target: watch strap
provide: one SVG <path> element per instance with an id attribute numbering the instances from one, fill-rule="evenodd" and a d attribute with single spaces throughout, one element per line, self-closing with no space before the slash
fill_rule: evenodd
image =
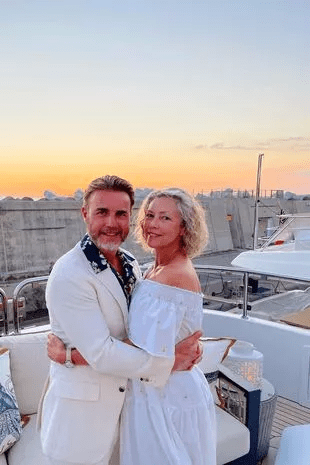
<path id="1" fill-rule="evenodd" d="M 67 368 L 73 368 L 74 366 L 73 362 L 72 361 L 72 348 L 68 346 L 66 346 L 66 358 L 64 363 Z"/>
<path id="2" fill-rule="evenodd" d="M 71 347 L 66 346 L 66 363 L 68 360 L 71 364 L 72 362 L 72 354 L 71 356 L 72 351 Z"/>

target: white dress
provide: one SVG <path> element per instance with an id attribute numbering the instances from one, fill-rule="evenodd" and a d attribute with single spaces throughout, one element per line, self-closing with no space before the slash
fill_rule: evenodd
<path id="1" fill-rule="evenodd" d="M 121 465 L 216 465 L 216 425 L 214 403 L 207 381 L 199 368 L 195 367 L 190 371 L 173 373 L 163 387 L 152 384 L 152 380 L 129 380 L 121 422 Z M 142 280 L 137 285 L 132 298 L 129 313 L 129 337 L 134 344 L 155 355 L 173 358 L 175 344 L 201 327 L 202 319 L 202 298 L 200 294 L 147 280 Z"/>

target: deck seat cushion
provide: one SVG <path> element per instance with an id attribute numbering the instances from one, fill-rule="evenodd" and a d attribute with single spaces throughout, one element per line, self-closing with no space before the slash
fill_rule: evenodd
<path id="1" fill-rule="evenodd" d="M 250 437 L 248 428 L 219 407 L 216 407 L 217 429 L 217 465 L 223 465 L 239 457 L 248 453 L 250 445 Z M 23 430 L 21 438 L 8 452 L 8 459 L 9 465 L 47 465 L 46 459 L 42 452 L 40 438 L 40 434 L 37 430 L 36 424 L 37 420 L 37 415 L 30 415 L 30 420 Z M 1 460 L 0 465 L 2 465 Z"/>
<path id="2" fill-rule="evenodd" d="M 250 433 L 248 428 L 244 424 L 240 422 L 231 415 L 216 405 L 217 436 L 217 465 L 223 465 L 232 461 L 248 453 L 250 449 Z"/>
<path id="3" fill-rule="evenodd" d="M 37 412 L 38 404 L 43 390 L 44 384 L 48 375 L 50 362 L 47 356 L 46 344 L 48 331 L 43 333 L 23 334 L 11 336 L 5 336 L 0 338 L 0 346 L 9 349 L 10 355 L 11 376 L 19 408 L 21 415 L 33 414 Z"/>
<path id="4" fill-rule="evenodd" d="M 30 415 L 30 420 L 23 429 L 22 435 L 20 439 L 8 452 L 8 465 L 47 465 L 47 461 L 45 457 L 42 452 L 40 437 L 40 434 L 37 430 L 36 421 L 37 423 L 37 415 Z"/>

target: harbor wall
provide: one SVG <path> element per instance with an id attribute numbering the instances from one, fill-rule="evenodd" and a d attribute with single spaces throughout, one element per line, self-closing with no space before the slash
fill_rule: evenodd
<path id="1" fill-rule="evenodd" d="M 0 278 L 2 282 L 16 279 L 48 274 L 52 266 L 58 258 L 75 245 L 85 232 L 85 226 L 80 212 L 81 202 L 73 199 L 59 200 L 37 200 L 4 199 L 0 201 Z M 200 196 L 199 199 L 205 211 L 209 234 L 209 240 L 203 252 L 208 253 L 221 252 L 236 249 L 252 248 L 253 244 L 254 212 L 255 202 L 253 198 L 215 198 Z M 266 229 L 272 225 L 276 226 L 278 222 L 276 215 L 282 210 L 287 213 L 310 212 L 310 201 L 303 200 L 265 199 L 260 203 L 259 214 L 260 235 L 266 234 Z M 142 264 L 152 259 L 152 254 L 143 250 L 137 242 L 132 232 L 123 246 L 131 251 Z M 142 200 L 138 200 L 133 212 L 132 229 L 134 228 L 136 214 Z"/>

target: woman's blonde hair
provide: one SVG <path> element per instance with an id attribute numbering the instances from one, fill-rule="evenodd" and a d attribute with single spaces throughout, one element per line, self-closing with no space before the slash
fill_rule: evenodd
<path id="1" fill-rule="evenodd" d="M 184 228 L 183 243 L 183 248 L 189 258 L 199 255 L 205 247 L 208 237 L 207 227 L 205 220 L 205 214 L 203 209 L 196 199 L 186 191 L 178 188 L 165 188 L 167 189 L 158 190 L 151 192 L 144 200 L 139 210 L 136 223 L 136 235 L 139 241 L 145 249 L 149 249 L 144 239 L 142 227 L 146 212 L 150 204 L 154 199 L 163 197 L 173 199 L 175 202 L 181 217 L 181 224 Z"/>

